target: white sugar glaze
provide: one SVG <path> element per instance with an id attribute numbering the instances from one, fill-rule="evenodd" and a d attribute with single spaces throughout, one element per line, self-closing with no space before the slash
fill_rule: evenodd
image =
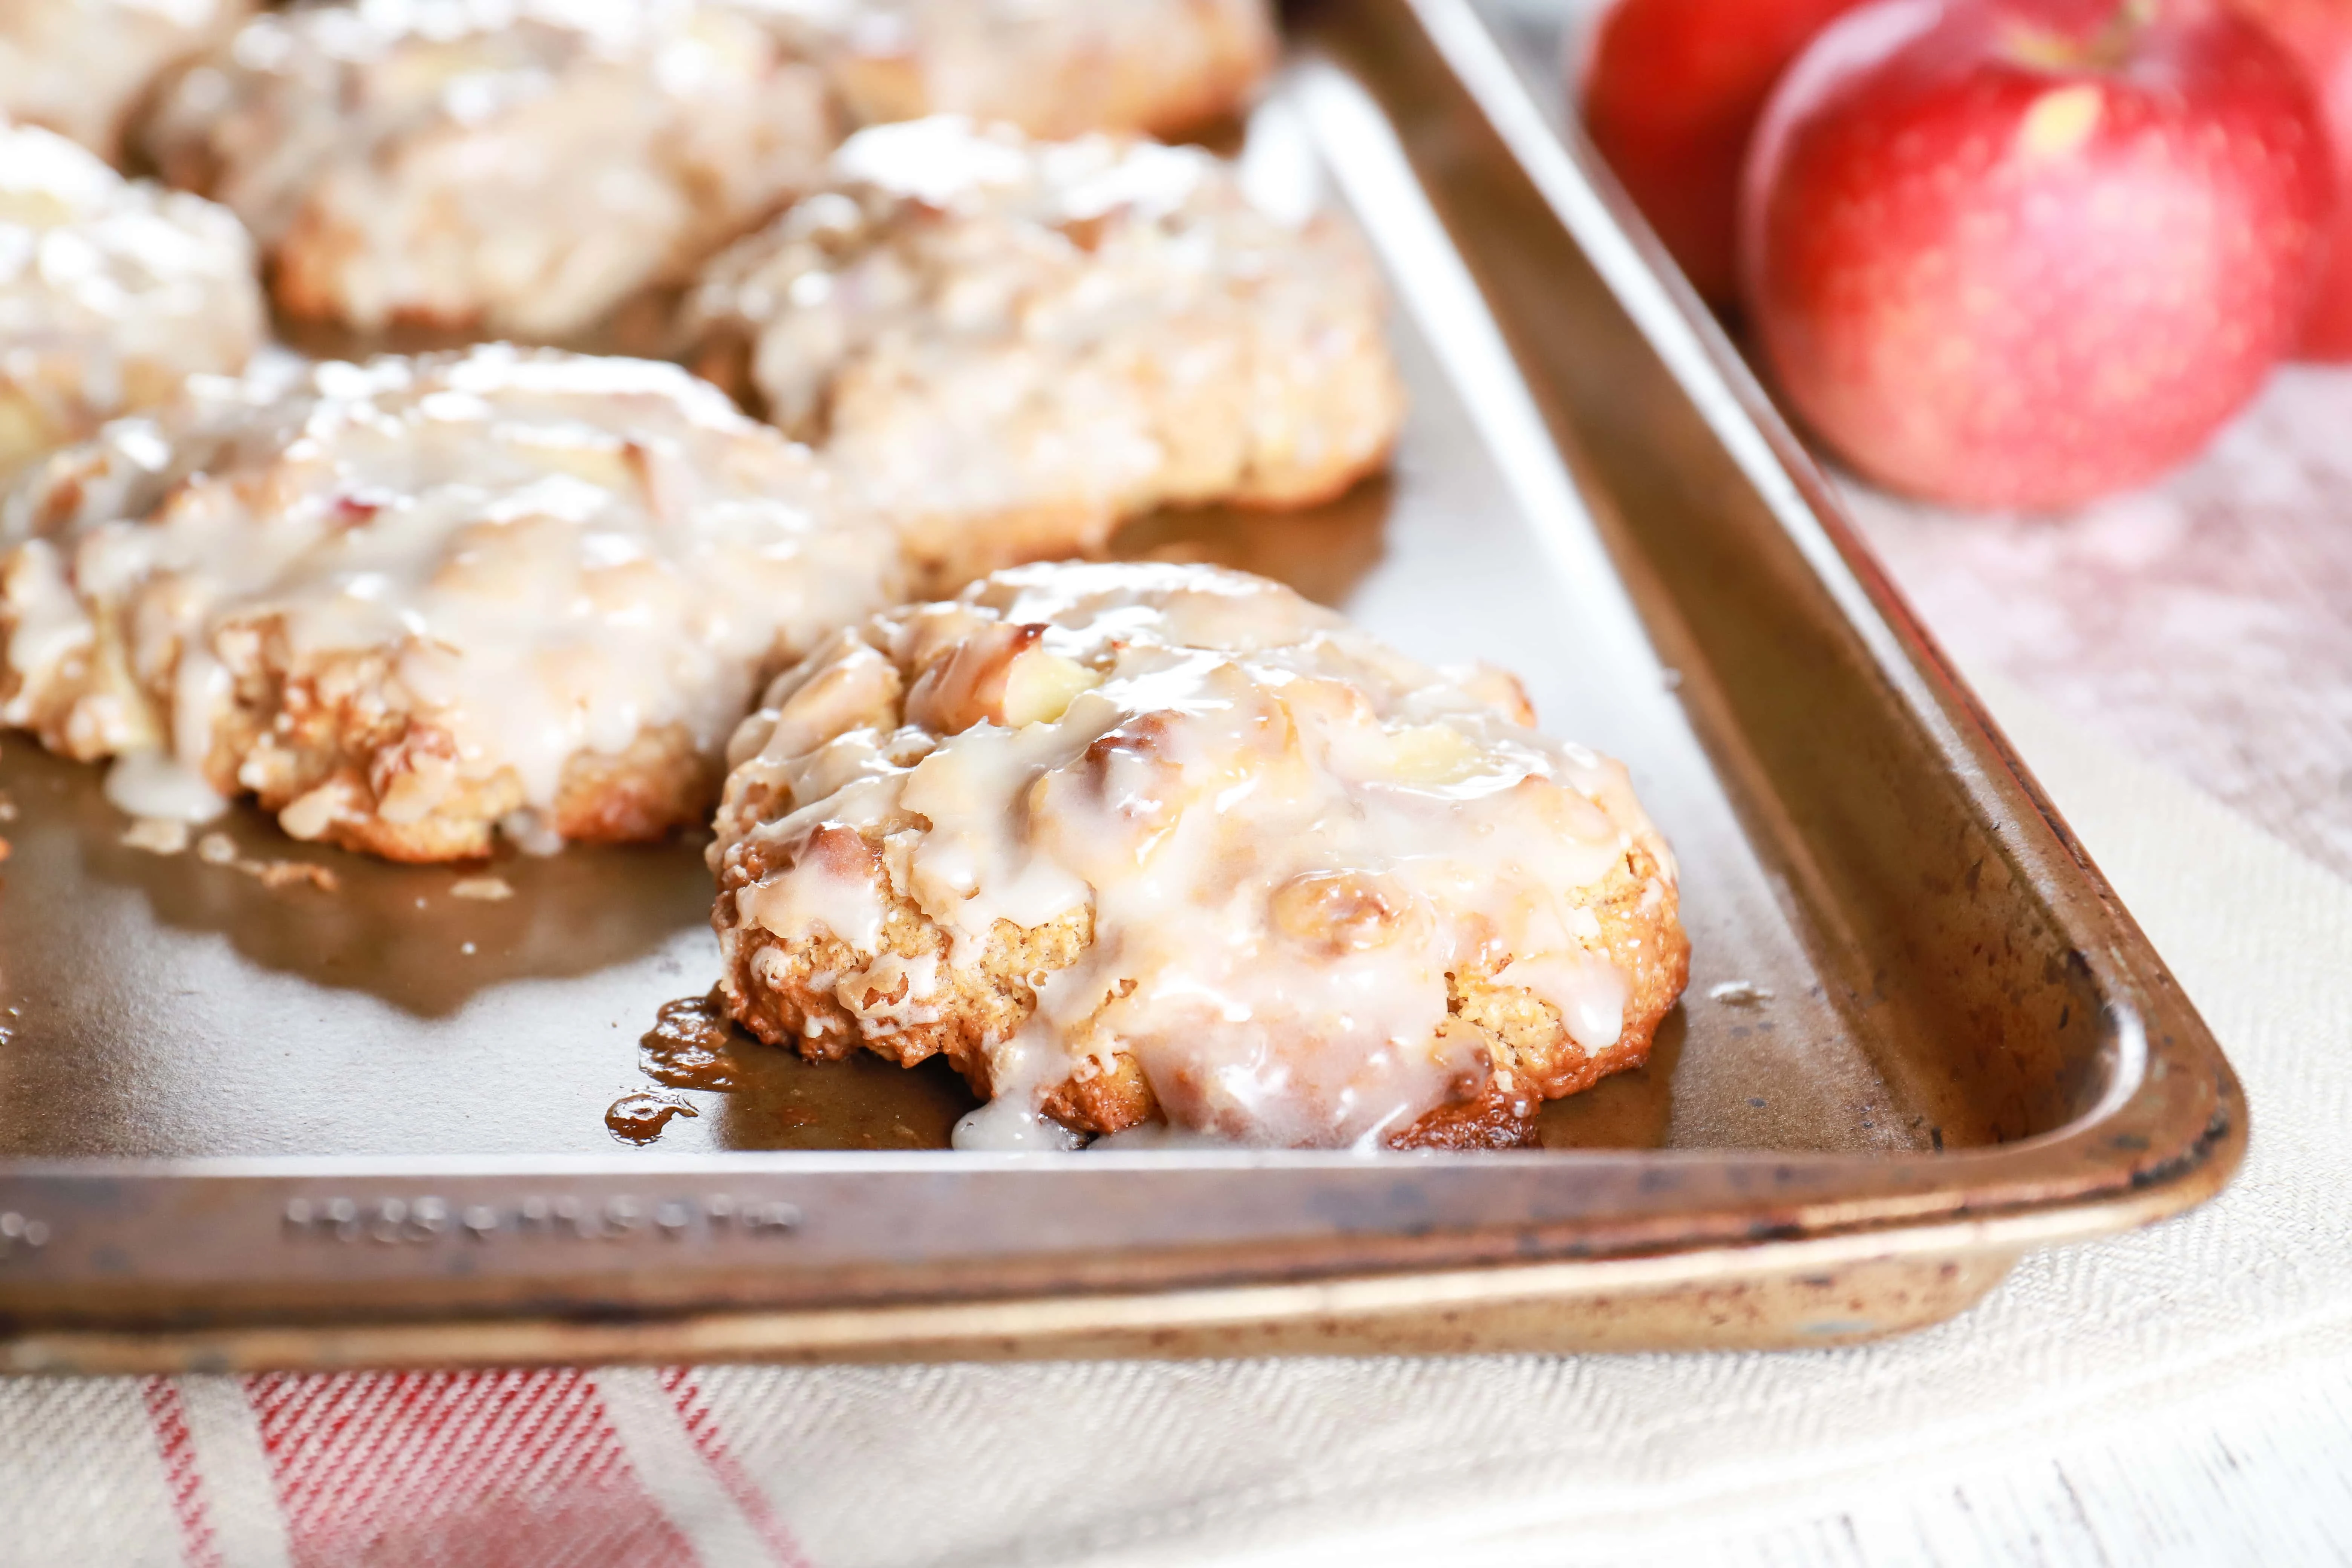
<path id="1" fill-rule="evenodd" d="M 1552 1002 L 1579 1047 L 1596 1054 L 1616 1042 L 1629 988 L 1580 896 L 1622 869 L 1638 844 L 1670 882 L 1673 864 L 1616 762 L 1538 734 L 1515 685 L 1488 672 L 1438 672 L 1406 658 L 1274 583 L 1205 567 L 1065 565 L 1000 573 L 955 602 L 903 611 L 842 637 L 780 679 L 738 736 L 713 865 L 746 838 L 792 851 L 737 897 L 738 918 L 793 942 L 827 933 L 877 960 L 887 895 L 908 897 L 951 938 L 946 970 L 972 967 L 1000 921 L 1026 929 L 1089 907 L 1094 942 L 1071 967 L 1031 976 L 1038 1005 L 1027 1026 L 990 1047 L 993 1100 L 957 1130 L 959 1148 L 1067 1147 L 1037 1111 L 1049 1088 L 1121 1050 L 1139 1059 L 1164 1110 L 1179 1126 L 1257 1145 L 1372 1146 L 1436 1107 L 1486 1059 L 1471 1031 L 1448 1025 L 1448 973 L 1492 976 Z M 883 872 L 809 848 L 821 832 L 846 828 L 883 846 Z M 927 1000 L 918 973 L 898 1007 Z M 768 798 L 795 808 L 761 821 Z"/>
<path id="2" fill-rule="evenodd" d="M 766 674 L 839 625 L 892 600 L 898 569 L 887 532 L 847 513 L 805 452 L 738 414 L 720 394 L 674 366 L 490 347 L 458 355 L 317 365 L 285 384 L 206 379 L 159 415 L 124 421 L 38 468 L 1 510 L 0 612 L 13 689 L 0 720 L 58 731 L 52 742 L 79 755 L 167 752 L 179 767 L 142 761 L 118 770 L 115 792 L 142 815 L 198 816 L 189 778 L 262 790 L 276 762 L 266 741 L 223 777 L 215 731 L 235 697 L 263 666 L 297 676 L 335 655 L 380 651 L 385 663 L 373 699 L 451 742 L 386 787 L 373 807 L 387 822 L 421 817 L 459 780 L 517 774 L 527 811 L 509 829 L 527 839 L 574 755 L 620 752 L 644 731 L 674 725 L 715 754 Z M 347 805 L 320 793 L 287 805 L 280 820 L 297 837 L 319 837 Z"/>
<path id="3" fill-rule="evenodd" d="M 251 245 L 234 215 L 200 198 L 124 179 L 86 150 L 44 129 L 0 125 L 0 477 L 54 447 L 88 437 L 108 417 L 169 398 L 189 374 L 241 370 L 264 336 L 264 315 Z"/>
<path id="4" fill-rule="evenodd" d="M 947 117 L 862 131 L 835 155 L 826 187 L 707 268 L 688 316 L 691 331 L 750 342 L 749 375 L 772 419 L 824 447 L 828 459 L 905 523 L 919 553 L 954 555 L 976 528 L 1052 527 L 1060 548 L 1020 547 L 1032 556 L 1084 549 L 1118 517 L 1161 505 L 1242 498 L 1277 505 L 1323 498 L 1381 460 L 1395 433 L 1403 400 L 1382 331 L 1383 291 L 1362 246 L 1334 214 L 1293 223 L 1257 208 L 1230 165 L 1199 149 L 1094 136 L 1051 143 Z"/>

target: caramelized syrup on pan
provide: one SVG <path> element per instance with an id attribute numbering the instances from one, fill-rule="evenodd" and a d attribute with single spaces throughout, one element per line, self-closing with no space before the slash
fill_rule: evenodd
<path id="1" fill-rule="evenodd" d="M 614 1102 L 605 1114 L 605 1123 L 616 1139 L 640 1146 L 656 1139 L 671 1119 L 678 1115 L 696 1116 L 699 1113 L 681 1100 L 647 1091 L 626 1094 Z"/>
<path id="2" fill-rule="evenodd" d="M 638 1067 L 649 1084 L 613 1103 L 605 1123 L 617 1139 L 640 1146 L 655 1142 L 676 1115 L 703 1113 L 703 1138 L 717 1147 L 746 1149 L 877 1149 L 945 1148 L 955 1121 L 979 1103 L 942 1057 L 909 1069 L 861 1051 L 837 1062 L 807 1062 L 793 1049 L 765 1046 L 732 1025 L 716 994 L 681 998 L 660 1005 L 653 1026 L 639 1037 Z M 725 1099 L 691 1106 L 678 1089 L 719 1093 Z"/>
<path id="3" fill-rule="evenodd" d="M 640 1068 L 646 1077 L 667 1088 L 725 1091 L 738 1089 L 740 1076 L 728 1049 L 731 1030 L 715 993 L 667 1002 L 657 1010 L 656 1025 L 640 1037 Z M 699 1114 L 677 1096 L 640 1089 L 617 1099 L 605 1112 L 606 1126 L 617 1139 L 639 1146 L 654 1142 L 675 1116 Z"/>
<path id="4" fill-rule="evenodd" d="M 664 1004 L 657 1012 L 656 1026 L 640 1037 L 640 1066 L 648 1078 L 673 1088 L 724 1091 L 739 1088 L 741 1075 L 728 1048 L 733 1033 L 715 993 L 709 995 L 679 999 Z"/>

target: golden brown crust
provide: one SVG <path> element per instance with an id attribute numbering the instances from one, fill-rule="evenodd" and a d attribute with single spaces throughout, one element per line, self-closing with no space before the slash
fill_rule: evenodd
<path id="1" fill-rule="evenodd" d="M 488 857 L 499 821 L 526 804 L 524 786 L 511 768 L 484 780 L 457 776 L 425 812 L 411 817 L 398 808 L 403 782 L 454 762 L 451 737 L 384 701 L 391 676 L 380 649 L 296 662 L 275 627 L 265 636 L 223 638 L 224 652 L 250 649 L 249 662 L 233 668 L 235 704 L 217 719 L 206 777 L 224 797 L 252 789 L 263 809 L 279 814 L 308 797 L 324 824 L 316 837 L 340 847 L 412 864 Z M 615 843 L 652 841 L 704 818 L 717 790 L 717 770 L 680 725 L 647 730 L 618 755 L 580 753 L 566 763 L 548 826 L 567 842 Z M 150 701 L 169 701 L 167 679 L 150 691 Z"/>
<path id="2" fill-rule="evenodd" d="M 309 795 L 324 816 L 320 840 L 401 862 L 425 863 L 488 858 L 499 820 L 524 805 L 523 784 L 509 769 L 487 781 L 458 778 L 423 816 L 396 822 L 383 816 L 383 802 L 401 779 L 449 752 L 448 737 L 383 703 L 386 672 L 377 651 L 314 660 L 293 674 L 269 658 L 285 655 L 283 638 L 228 639 L 229 648 L 249 646 L 261 657 L 235 669 L 235 700 L 217 716 L 205 779 L 225 797 L 252 791 L 263 809 L 278 814 Z M 567 763 L 549 825 L 567 842 L 616 843 L 652 841 L 706 819 L 719 784 L 719 769 L 677 725 L 648 730 L 619 755 L 580 753 Z M 79 761 L 100 761 L 117 749 L 115 738 L 89 734 L 75 721 L 86 714 L 92 684 L 124 691 L 132 679 L 107 652 L 122 642 L 110 618 L 103 619 L 95 654 L 79 654 L 43 691 L 45 700 L 26 723 L 47 749 Z M 145 689 L 147 705 L 170 701 L 169 670 Z M 13 669 L 0 668 L 0 701 L 16 697 L 23 679 Z M 92 683 L 82 675 L 93 660 L 115 666 Z"/>
<path id="3" fill-rule="evenodd" d="M 1392 1142 L 1394 1147 L 1469 1148 L 1536 1146 L 1535 1114 L 1541 1102 L 1582 1091 L 1604 1078 L 1645 1064 L 1657 1028 L 1688 983 L 1689 942 L 1679 922 L 1676 894 L 1656 878 L 1658 868 L 1645 850 L 1629 849 L 1624 867 L 1587 906 L 1600 922 L 1602 943 L 1629 984 L 1620 1036 L 1606 1050 L 1588 1053 L 1570 1037 L 1553 1005 L 1521 989 L 1456 978 L 1448 989 L 1451 1014 L 1481 1033 L 1495 1071 L 1475 1097 L 1430 1114 Z M 1654 885 L 1666 888 L 1663 898 L 1645 902 L 1646 889 Z"/>
<path id="4" fill-rule="evenodd" d="M 848 48 L 830 60 L 830 74 L 855 117 L 865 123 L 905 121 L 944 110 L 1008 122 L 1040 136 L 1068 137 L 1094 131 L 1131 132 L 1171 139 L 1238 112 L 1273 67 L 1279 44 L 1263 0 L 1127 0 L 1125 13 L 1094 0 L 1070 0 L 1054 18 L 1051 6 L 1006 7 L 998 0 L 899 0 L 911 23 L 908 47 L 879 52 Z"/>
<path id="5" fill-rule="evenodd" d="M 299 321 L 341 324 L 344 313 L 339 279 L 359 257 L 362 246 L 357 232 L 333 225 L 315 205 L 301 206 L 285 235 L 269 252 L 264 269 L 275 304 L 282 313 Z M 459 319 L 425 315 L 416 306 L 404 305 L 398 319 L 404 323 L 433 331 L 469 330 L 478 323 L 480 312 L 475 310 Z M 185 188 L 203 190 L 210 187 L 182 181 Z"/>
<path id="6" fill-rule="evenodd" d="M 1121 516 L 1111 509 L 1084 504 L 1055 503 L 987 514 L 906 516 L 896 519 L 906 551 L 909 572 L 918 592 L 927 595 L 950 595 L 969 583 L 1003 567 L 1062 560 L 1104 559 Z"/>
<path id="7" fill-rule="evenodd" d="M 986 514 L 903 515 L 896 519 L 918 594 L 948 595 L 980 577 L 1006 567 L 1050 561 L 1107 558 L 1111 537 L 1129 513 L 1113 506 L 1062 502 Z M 1327 464 L 1246 475 L 1237 491 L 1215 499 L 1258 511 L 1302 510 L 1326 505 L 1389 467 L 1390 447 L 1363 454 L 1336 454 Z"/>
<path id="8" fill-rule="evenodd" d="M 272 256 L 260 269 L 273 307 L 272 322 L 277 341 L 311 359 L 361 361 L 384 354 L 424 354 L 456 351 L 500 334 L 481 310 L 441 310 L 416 305 L 398 306 L 379 326 L 359 327 L 341 318 L 332 299 L 322 291 L 330 279 L 329 257 L 308 254 Z M 543 335 L 551 345 L 573 353 L 658 360 L 671 359 L 676 346 L 675 319 L 686 289 L 683 282 L 661 281 L 637 289 L 619 299 L 604 315 L 573 329 Z"/>
<path id="9" fill-rule="evenodd" d="M 1030 976 L 1067 967 L 1093 940 L 1091 916 L 1084 910 L 1026 931 L 1000 921 L 973 976 L 943 971 L 933 1018 L 902 1023 L 888 1009 L 904 996 L 904 976 L 894 992 L 845 979 L 870 972 L 874 963 L 831 935 L 789 943 L 738 915 L 735 893 L 780 868 L 773 845 L 751 839 L 724 862 L 715 918 L 727 965 L 719 994 L 730 1015 L 767 1044 L 790 1047 L 812 1062 L 838 1061 L 860 1047 L 907 1068 L 943 1053 L 978 1095 L 991 1094 L 985 1044 L 1017 1034 L 1036 1005 Z M 1389 1141 L 1393 1149 L 1496 1149 L 1536 1146 L 1536 1115 L 1543 1101 L 1565 1097 L 1646 1061 L 1656 1030 L 1687 984 L 1689 948 L 1673 889 L 1658 880 L 1655 860 L 1637 847 L 1591 903 L 1608 951 L 1630 984 L 1619 1039 L 1604 1051 L 1588 1053 L 1571 1037 L 1553 1005 L 1522 988 L 1495 984 L 1486 976 L 1450 977 L 1451 1024 L 1474 1035 L 1491 1068 L 1487 1076 L 1462 1085 L 1460 1099 L 1428 1114 Z M 1115 1050 L 1107 1064 L 1075 1073 L 1049 1090 L 1041 1109 L 1075 1131 L 1104 1136 L 1161 1119 L 1161 1105 L 1134 1056 Z M 945 958 L 949 939 L 908 897 L 891 895 L 884 930 L 883 950 L 902 959 Z M 884 847 L 844 826 L 820 828 L 806 851 L 860 864 L 878 881 L 884 875 Z"/>
<path id="10" fill-rule="evenodd" d="M 721 872 L 717 916 L 729 966 L 719 989 L 732 1016 L 770 1045 L 791 1045 L 812 1061 L 837 1060 L 859 1045 L 908 1068 L 942 1053 L 982 1096 L 990 1089 L 984 1043 L 1014 1034 L 1034 1008 L 1034 973 L 1066 967 L 1092 939 L 1091 921 L 1084 910 L 1029 931 L 999 921 L 974 976 L 950 973 L 935 1017 L 901 1021 L 880 1010 L 904 997 L 904 987 L 860 986 L 849 978 L 871 971 L 875 963 L 831 935 L 790 944 L 736 915 L 735 892 L 778 868 L 772 845 L 754 844 L 729 860 Z M 944 958 L 950 943 L 910 898 L 892 898 L 883 929 L 882 950 L 901 959 Z M 803 853 L 862 865 L 873 878 L 884 875 L 881 847 L 848 828 L 827 827 L 814 834 Z"/>

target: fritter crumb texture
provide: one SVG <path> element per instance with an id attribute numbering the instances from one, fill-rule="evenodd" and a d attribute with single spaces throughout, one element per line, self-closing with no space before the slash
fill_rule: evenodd
<path id="1" fill-rule="evenodd" d="M 489 346 L 464 354 L 315 365 L 289 380 L 198 378 L 181 400 L 50 458 L 0 508 L 0 718 L 74 758 L 118 757 L 108 791 L 138 815 L 203 816 L 223 797 L 253 793 L 289 833 L 412 861 L 483 856 L 499 825 L 530 847 L 654 837 L 709 809 L 723 743 L 765 679 L 834 628 L 894 601 L 902 590 L 888 533 L 845 512 L 804 450 L 739 414 L 718 391 L 672 365 Z"/>
<path id="2" fill-rule="evenodd" d="M 1119 519 L 1170 504 L 1311 505 L 1331 498 L 1385 462 L 1402 416 L 1402 390 L 1383 334 L 1384 291 L 1360 239 L 1336 213 L 1290 222 L 1255 205 L 1232 166 L 1200 150 L 1099 136 L 1054 143 L 945 117 L 860 132 L 835 157 L 829 186 L 714 262 L 688 302 L 684 332 L 703 371 L 811 442 L 901 525 L 929 586 L 945 593 L 994 566 L 1095 552 Z"/>
<path id="3" fill-rule="evenodd" d="M 844 633 L 777 680 L 736 736 L 712 847 L 726 1006 L 752 1033 L 820 1060 L 862 1047 L 907 1065 L 943 1052 L 990 1102 L 958 1129 L 960 1147 L 1065 1146 L 1074 1135 L 1195 1136 L 1256 1145 L 1505 1147 L 1531 1142 L 1538 1105 L 1640 1062 L 1687 977 L 1673 861 L 1615 762 L 1538 734 L 1517 684 L 1493 671 L 1437 671 L 1406 658 L 1274 583 L 1206 566 L 1059 564 L 1002 571 L 951 601 L 895 611 Z"/>

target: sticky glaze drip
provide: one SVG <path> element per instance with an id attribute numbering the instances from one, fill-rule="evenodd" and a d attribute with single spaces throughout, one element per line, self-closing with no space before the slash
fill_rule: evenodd
<path id="1" fill-rule="evenodd" d="M 1663 898 L 1674 867 L 1617 763 L 1537 734 L 1515 684 L 1414 664 L 1276 584 L 1209 568 L 1062 566 L 1001 573 L 957 601 L 888 616 L 782 677 L 738 738 L 712 864 L 770 867 L 735 897 L 736 920 L 793 942 L 827 934 L 875 963 L 891 900 L 910 900 L 950 940 L 943 964 L 893 973 L 893 1006 L 938 1005 L 957 977 L 975 974 L 992 934 L 1087 912 L 1094 935 L 1074 963 L 1028 977 L 1036 1002 L 1025 1024 L 986 1047 L 992 1101 L 958 1128 L 959 1147 L 1066 1148 L 1070 1140 L 1040 1113 L 1048 1092 L 1132 1056 L 1176 1127 L 1255 1145 L 1377 1146 L 1485 1076 L 1484 1042 L 1452 1020 L 1450 991 L 1473 979 L 1547 1002 L 1588 1056 L 1616 1044 L 1630 989 L 1585 900 L 1641 856 Z M 751 963 L 754 979 L 782 983 L 783 952 L 769 945 Z"/>
<path id="2" fill-rule="evenodd" d="M 197 771 L 165 752 L 142 750 L 120 756 L 108 771 L 102 792 L 110 803 L 133 818 L 164 820 L 183 824 L 200 824 L 212 821 L 227 810 L 228 801 Z"/>

